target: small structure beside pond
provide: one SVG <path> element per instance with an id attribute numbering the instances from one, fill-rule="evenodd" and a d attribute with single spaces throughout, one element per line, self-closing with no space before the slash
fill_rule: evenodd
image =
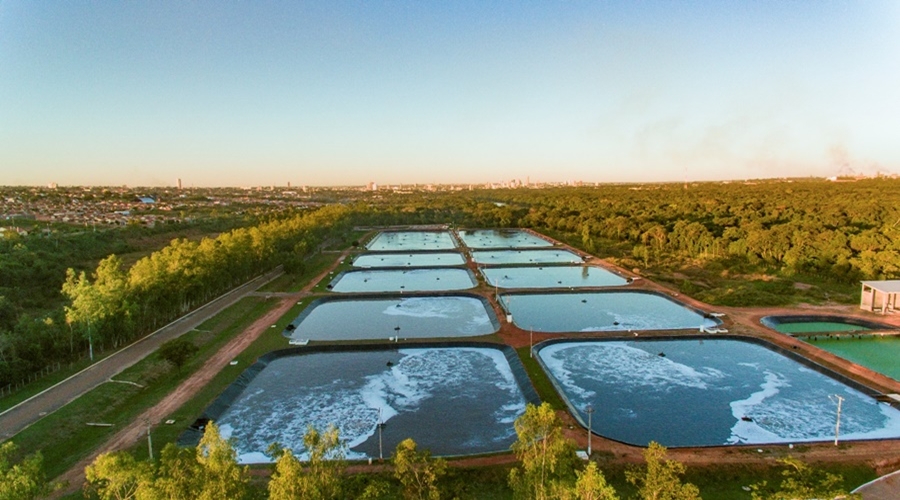
<path id="1" fill-rule="evenodd" d="M 897 306 L 897 298 L 900 293 L 900 280 L 882 280 L 878 281 L 862 281 L 862 288 L 860 308 L 872 312 L 880 312 L 884 314 L 895 311 Z"/>

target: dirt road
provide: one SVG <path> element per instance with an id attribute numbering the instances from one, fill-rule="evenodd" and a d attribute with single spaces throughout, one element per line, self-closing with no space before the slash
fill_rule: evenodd
<path id="1" fill-rule="evenodd" d="M 312 287 L 322 279 L 348 255 L 350 251 L 345 251 L 330 267 L 314 278 L 300 292 L 284 295 L 277 307 L 257 320 L 213 355 L 203 367 L 193 374 L 160 402 L 140 415 L 82 461 L 76 464 L 56 480 L 68 485 L 57 493 L 54 498 L 73 492 L 80 488 L 84 481 L 84 469 L 101 453 L 125 449 L 130 447 L 146 436 L 147 422 L 152 426 L 156 426 L 162 419 L 176 410 L 191 399 L 239 354 L 258 338 L 294 306 L 299 299 L 308 295 Z"/>
<path id="2" fill-rule="evenodd" d="M 113 377 L 152 353 L 163 343 L 194 329 L 205 321 L 238 301 L 248 293 L 253 291 L 283 273 L 280 269 L 257 278 L 227 293 L 115 353 L 28 399 L 0 413 L 0 440 L 7 439 Z"/>

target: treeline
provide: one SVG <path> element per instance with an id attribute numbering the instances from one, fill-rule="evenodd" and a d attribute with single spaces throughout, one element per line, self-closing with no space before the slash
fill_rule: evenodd
<path id="1" fill-rule="evenodd" d="M 770 292 L 765 301 L 787 304 L 794 280 L 804 278 L 846 292 L 862 279 L 900 279 L 900 179 L 873 179 L 851 182 L 808 180 L 681 184 L 607 185 L 592 187 L 566 187 L 542 189 L 478 190 L 426 195 L 411 194 L 368 200 L 371 224 L 449 222 L 462 227 L 524 227 L 550 234 L 586 251 L 604 257 L 614 257 L 622 264 L 666 276 L 693 270 L 707 271 L 698 285 L 709 289 L 723 285 L 723 276 L 772 274 L 785 282 L 766 282 L 760 290 Z M 700 296 L 703 300 L 730 305 L 755 305 L 760 296 L 722 293 Z M 686 293 L 703 292 L 699 289 L 685 289 Z M 838 300 L 856 300 L 848 295 Z"/>
<path id="2" fill-rule="evenodd" d="M 68 269 L 62 288 L 63 295 L 68 299 L 67 305 L 40 318 L 18 321 L 13 328 L 0 329 L 0 388 L 19 382 L 48 365 L 83 357 L 92 344 L 94 349 L 116 348 L 159 327 L 241 283 L 281 264 L 289 271 L 301 267 L 304 257 L 333 235 L 346 233 L 348 227 L 350 209 L 334 206 L 296 215 L 276 219 L 248 228 L 239 228 L 197 241 L 176 238 L 167 246 L 141 259 L 127 270 L 115 253 L 103 259 L 93 273 Z M 52 288 L 59 290 L 59 282 Z"/>
<path id="3" fill-rule="evenodd" d="M 510 200 L 529 211 L 518 219 L 522 225 L 577 234 L 587 250 L 596 249 L 602 240 L 630 243 L 634 256 L 647 264 L 669 256 L 701 261 L 733 256 L 745 259 L 751 264 L 762 263 L 776 266 L 785 271 L 805 274 L 826 273 L 835 280 L 848 281 L 897 277 L 900 273 L 900 180 L 870 180 L 853 183 L 834 183 L 822 181 L 768 181 L 750 184 L 659 185 L 552 191 L 523 199 L 511 192 Z"/>
<path id="4" fill-rule="evenodd" d="M 333 426 L 323 432 L 311 427 L 302 439 L 306 457 L 301 461 L 290 449 L 273 442 L 268 451 L 276 460 L 268 482 L 251 481 L 249 468 L 238 464 L 236 450 L 230 441 L 223 438 L 215 424 L 210 421 L 198 446 L 194 448 L 181 448 L 171 443 L 166 445 L 157 460 L 140 461 L 127 451 L 100 454 L 85 470 L 84 497 L 104 499 L 232 499 L 267 498 L 271 500 L 404 499 L 437 500 L 444 498 L 482 498 L 486 485 L 460 475 L 460 471 L 449 469 L 444 460 L 432 458 L 429 451 L 419 449 L 411 438 L 400 442 L 391 457 L 389 473 L 347 474 L 345 457 L 346 446 Z M 607 480 L 597 462 L 577 459 L 575 443 L 563 435 L 563 422 L 548 403 L 538 406 L 528 405 L 524 413 L 514 422 L 517 440 L 512 447 L 518 461 L 502 485 L 493 484 L 495 496 L 529 500 L 616 500 L 627 497 Z M 625 481 L 634 493 L 633 498 L 644 500 L 700 500 L 700 488 L 682 479 L 687 469 L 682 463 L 668 459 L 666 447 L 651 442 L 644 452 L 644 465 L 629 467 L 625 472 Z M 815 469 L 794 457 L 778 460 L 784 468 L 778 485 L 757 479 L 749 488 L 752 500 L 836 498 L 861 498 L 846 492 L 842 476 Z M 9 460 L 16 448 L 12 441 L 0 446 L 0 498 L 12 500 L 31 500 L 43 497 L 55 489 L 42 473 L 42 459 L 39 453 L 27 456 L 18 463 Z"/>
<path id="5" fill-rule="evenodd" d="M 816 180 L 681 184 L 657 184 L 396 194 L 379 192 L 341 192 L 346 208 L 326 208 L 307 216 L 282 218 L 248 229 L 238 229 L 198 243 L 179 239 L 126 270 L 115 256 L 103 261 L 93 274 L 74 272 L 66 277 L 65 294 L 71 304 L 39 316 L 22 315 L 15 304 L 60 296 L 60 262 L 71 262 L 75 253 L 63 240 L 55 257 L 10 242 L 0 256 L 0 330 L 0 389 L 53 362 L 73 359 L 86 351 L 86 337 L 94 338 L 104 347 L 115 347 L 159 326 L 260 271 L 283 263 L 288 271 L 330 231 L 343 231 L 349 224 L 380 225 L 449 223 L 459 227 L 526 227 L 558 237 L 575 246 L 678 285 L 683 291 L 709 303 L 740 306 L 789 304 L 799 294 L 803 300 L 856 301 L 855 286 L 860 279 L 900 279 L 900 179 L 875 179 L 838 183 Z M 793 284 L 804 279 L 822 286 L 823 293 L 812 296 Z"/>

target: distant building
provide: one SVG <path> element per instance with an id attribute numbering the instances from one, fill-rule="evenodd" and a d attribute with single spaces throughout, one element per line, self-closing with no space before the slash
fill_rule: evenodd
<path id="1" fill-rule="evenodd" d="M 179 178 L 177 180 L 177 189 L 180 190 L 182 189 L 182 180 L 183 179 Z"/>
<path id="2" fill-rule="evenodd" d="M 156 200 L 151 197 L 141 196 L 140 196 L 136 198 L 140 203 L 147 204 L 155 204 Z"/>

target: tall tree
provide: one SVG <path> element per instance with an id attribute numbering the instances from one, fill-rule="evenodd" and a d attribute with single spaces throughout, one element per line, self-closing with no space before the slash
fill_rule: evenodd
<path id="1" fill-rule="evenodd" d="M 302 499 L 307 500 L 329 500 L 342 498 L 340 485 L 344 467 L 344 446 L 339 437 L 338 429 L 331 426 L 324 432 L 320 432 L 310 425 L 304 437 L 304 444 L 309 458 L 305 470 L 299 459 L 287 448 L 281 449 L 276 464 L 276 469 L 268 486 L 270 499 L 276 500 Z"/>
<path id="2" fill-rule="evenodd" d="M 401 483 L 403 487 L 403 497 L 409 500 L 438 500 L 440 496 L 440 491 L 437 485 L 438 480 L 446 473 L 446 463 L 441 459 L 432 459 L 428 450 L 419 451 L 414 440 L 408 438 L 399 443 L 392 458 L 395 476 Z"/>
<path id="3" fill-rule="evenodd" d="M 202 478 L 199 464 L 197 462 L 197 454 L 195 449 L 178 447 L 173 443 L 169 443 L 163 449 L 160 455 L 159 464 L 154 486 L 160 497 L 171 500 L 192 500 L 198 498 L 201 487 Z"/>
<path id="4" fill-rule="evenodd" d="M 96 493 L 101 500 L 147 500 L 155 497 L 157 492 L 153 489 L 154 473 L 151 463 L 137 461 L 130 453 L 124 452 L 102 453 L 85 469 L 86 485 L 86 490 Z"/>
<path id="5" fill-rule="evenodd" d="M 604 476 L 597 466 L 595 462 L 591 462 L 581 471 L 576 472 L 577 478 L 574 487 L 565 489 L 563 493 L 559 495 L 562 500 L 620 500 L 614 488 L 607 483 Z"/>
<path id="6" fill-rule="evenodd" d="M 529 404 L 524 414 L 515 420 L 514 426 L 518 437 L 512 447 L 522 466 L 510 471 L 509 482 L 518 498 L 533 500 L 543 500 L 553 498 L 553 491 L 557 484 L 571 480 L 575 460 L 574 445 L 562 435 L 562 425 L 556 413 L 548 403 L 544 402 L 539 407 Z"/>
<path id="7" fill-rule="evenodd" d="M 12 461 L 18 448 L 11 440 L 0 444 L 0 499 L 9 500 L 29 500 L 41 498 L 50 493 L 52 488 L 46 479 L 43 469 L 43 459 L 39 452 L 27 456 L 22 460 L 16 463 Z"/>
<path id="8" fill-rule="evenodd" d="M 237 462 L 237 453 L 230 443 L 222 437 L 216 425 L 211 420 L 206 426 L 203 436 L 196 450 L 196 460 L 199 465 L 200 479 L 200 489 L 197 499 L 202 500 L 215 500 L 224 499 L 239 500 L 246 496 L 249 478 L 247 468 L 239 466 Z"/>
<path id="9" fill-rule="evenodd" d="M 682 483 L 680 477 L 685 473 L 685 466 L 679 462 L 672 460 L 666 460 L 666 448 L 658 443 L 652 441 L 644 453 L 644 457 L 646 464 L 642 470 L 635 470 L 625 471 L 628 482 L 638 487 L 638 496 L 644 500 L 700 500 L 699 489 L 691 483 Z"/>

